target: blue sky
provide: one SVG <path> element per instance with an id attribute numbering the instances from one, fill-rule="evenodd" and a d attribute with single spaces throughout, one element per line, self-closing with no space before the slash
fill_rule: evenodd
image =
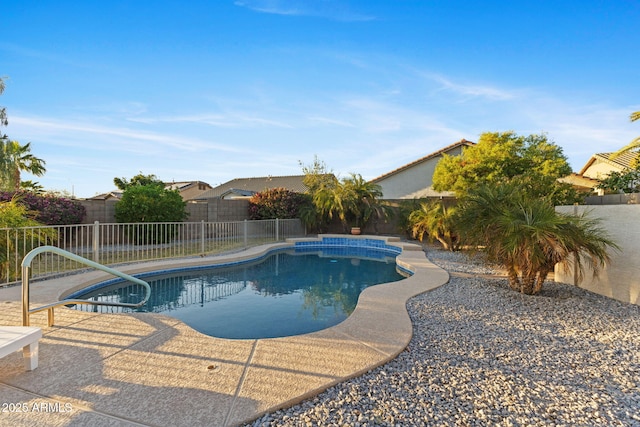
<path id="1" fill-rule="evenodd" d="M 168 181 L 200 180 L 216 185 L 238 177 L 302 174 L 299 162 L 310 164 L 316 155 L 341 177 L 355 171 L 369 180 L 464 138 L 475 142 L 482 132 L 511 130 L 524 135 L 543 132 L 562 149 L 577 172 L 594 153 L 618 150 L 640 134 L 640 124 L 629 122 L 629 113 L 640 109 L 640 3 L 636 0 L 473 1 L 440 0 L 256 0 L 130 1 L 8 0 L 1 5 L 3 28 L 0 38 L 0 75 L 7 78 L 0 105 L 6 107 L 10 125 L 4 130 L 12 139 L 32 144 L 32 153 L 48 162 L 46 176 L 35 179 L 47 189 L 65 190 L 83 198 L 114 189 L 113 177 L 131 177 L 140 172 Z"/>

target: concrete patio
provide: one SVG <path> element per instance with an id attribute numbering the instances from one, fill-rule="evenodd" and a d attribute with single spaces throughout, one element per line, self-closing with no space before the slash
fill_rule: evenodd
<path id="1" fill-rule="evenodd" d="M 39 367 L 33 371 L 25 371 L 21 351 L 0 359 L 0 425 L 21 426 L 69 426 L 73 425 L 112 426 L 156 425 L 188 426 L 201 425 L 232 426 L 248 422 L 267 412 L 292 405 L 312 396 L 341 381 L 359 375 L 392 359 L 405 349 L 412 336 L 412 326 L 404 304 L 410 298 L 448 282 L 448 273 L 429 262 L 419 246 L 393 241 L 404 249 L 397 262 L 415 273 L 402 281 L 367 288 L 360 296 L 356 309 L 346 321 L 326 330 L 292 337 L 250 340 L 226 340 L 203 335 L 174 318 L 156 314 L 95 314 L 63 308 L 56 309 L 55 326 L 47 327 L 46 312 L 31 315 L 31 325 L 43 327 L 43 336 L 40 342 Z M 54 301 L 65 291 L 80 288 L 104 278 L 103 273 L 91 272 L 32 284 L 31 301 L 33 306 Z M 0 325 L 21 325 L 20 286 L 0 289 Z M 204 258 L 125 266 L 119 270 L 130 274 L 144 270 L 210 263 L 214 258 Z M 216 257 L 214 261 L 254 257 L 278 245 L 270 245 L 223 257 Z"/>

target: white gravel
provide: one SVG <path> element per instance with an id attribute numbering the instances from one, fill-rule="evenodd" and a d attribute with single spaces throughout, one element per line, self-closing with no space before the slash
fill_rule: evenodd
<path id="1" fill-rule="evenodd" d="M 640 307 L 615 301 L 570 285 L 547 282 L 539 296 L 521 295 L 509 289 L 506 280 L 474 276 L 467 278 L 453 276 L 447 285 L 409 300 L 408 307 L 414 326 L 414 335 L 408 347 L 396 359 L 362 376 L 337 385 L 302 404 L 266 415 L 249 425 L 255 426 L 580 426 L 640 426 Z M 480 260 L 470 260 L 462 253 L 451 253 L 429 249 L 426 256 L 447 271 L 487 275 L 495 271 Z"/>

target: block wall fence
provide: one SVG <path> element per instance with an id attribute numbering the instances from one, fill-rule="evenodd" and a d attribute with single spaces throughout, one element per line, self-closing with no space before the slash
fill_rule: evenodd
<path id="1" fill-rule="evenodd" d="M 590 218 L 600 218 L 602 226 L 620 247 L 620 252 L 611 250 L 612 262 L 601 271 L 598 277 L 594 278 L 591 271 L 587 271 L 581 284 L 576 282 L 575 271 L 566 272 L 556 265 L 555 280 L 559 282 L 573 284 L 599 294 L 624 302 L 640 305 L 640 204 L 603 204 L 600 205 L 557 206 L 555 211 L 572 214 L 580 214 L 586 211 Z"/>
<path id="2" fill-rule="evenodd" d="M 248 213 L 248 200 L 243 199 L 239 200 L 211 199 L 207 199 L 206 201 L 193 203 L 191 202 L 187 203 L 187 211 L 189 215 L 186 221 L 193 222 L 203 221 L 207 222 L 228 221 L 242 221 L 249 218 Z M 91 224 L 98 220 L 101 223 L 115 223 L 115 206 L 118 201 L 112 200 L 79 200 L 86 210 L 86 215 L 82 223 L 87 224 Z"/>
<path id="3" fill-rule="evenodd" d="M 187 203 L 187 209 L 189 216 L 186 221 L 193 222 L 203 221 L 208 222 L 242 221 L 249 218 L 248 213 L 248 208 L 249 202 L 245 199 L 223 199 L 214 198 L 199 202 L 191 202 Z M 92 224 L 96 221 L 103 223 L 115 223 L 115 210 L 116 200 L 80 200 L 81 204 L 86 208 L 86 215 L 82 222 L 84 224 Z M 386 222 L 380 222 L 376 224 L 371 223 L 363 232 L 370 234 L 381 234 L 386 235 L 399 233 L 397 225 L 397 218 L 395 217 Z M 334 233 L 343 233 L 342 226 L 338 221 L 334 221 L 326 231 Z"/>

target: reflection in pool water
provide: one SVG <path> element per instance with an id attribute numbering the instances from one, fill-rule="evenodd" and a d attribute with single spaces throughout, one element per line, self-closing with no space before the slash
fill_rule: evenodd
<path id="1" fill-rule="evenodd" d="M 223 338 L 263 338 L 294 335 L 321 330 L 341 322 L 354 310 L 360 293 L 368 286 L 400 280 L 405 277 L 397 271 L 394 254 L 383 251 L 355 249 L 345 251 L 293 250 L 272 252 L 260 260 L 228 267 L 211 267 L 152 276 L 142 276 L 152 287 L 151 299 L 137 311 L 163 313 L 179 319 L 202 333 Z M 138 301 L 143 291 L 139 286 L 116 283 L 73 297 L 80 298 L 126 302 Z M 90 311 L 113 312 L 132 310 L 112 307 L 79 305 L 75 308 Z"/>

